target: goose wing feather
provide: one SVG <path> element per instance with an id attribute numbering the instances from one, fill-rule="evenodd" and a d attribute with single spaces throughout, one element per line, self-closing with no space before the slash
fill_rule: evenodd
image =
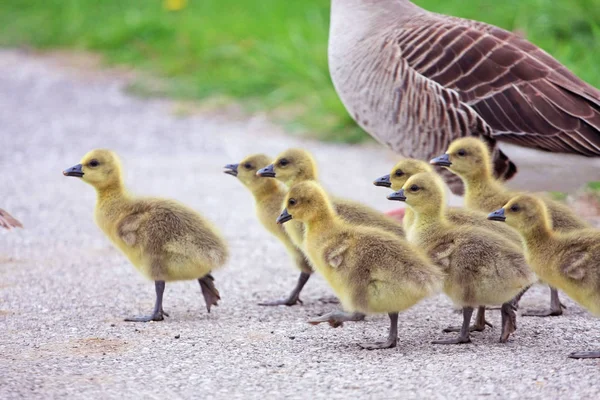
<path id="1" fill-rule="evenodd" d="M 600 91 L 584 82 L 544 51 L 511 32 L 484 23 L 429 13 L 413 18 L 394 33 L 402 58 L 416 73 L 446 88 L 457 92 L 462 102 L 472 107 L 491 127 L 495 138 L 524 146 L 553 152 L 570 153 L 593 157 L 600 156 Z"/>

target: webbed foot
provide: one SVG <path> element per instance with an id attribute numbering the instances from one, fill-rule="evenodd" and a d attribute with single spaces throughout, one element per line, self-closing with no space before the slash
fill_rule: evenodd
<path id="1" fill-rule="evenodd" d="M 465 337 L 461 335 L 453 339 L 448 339 L 438 340 L 432 341 L 432 344 L 442 344 L 446 345 L 453 344 L 461 344 L 470 343 L 471 341 L 469 336 Z"/>
<path id="2" fill-rule="evenodd" d="M 516 307 L 514 303 L 508 302 L 510 303 L 504 303 L 501 308 L 502 325 L 502 329 L 501 336 L 499 342 L 504 343 L 508 341 L 509 335 L 516 331 L 517 327 L 516 318 Z"/>
<path id="3" fill-rule="evenodd" d="M 388 315 L 390 319 L 390 326 L 387 340 L 383 342 L 365 343 L 358 345 L 362 348 L 368 350 L 387 349 L 396 347 L 397 343 L 397 331 L 398 313 L 389 313 Z M 357 312 L 353 314 L 358 314 Z"/>
<path id="4" fill-rule="evenodd" d="M 303 305 L 303 304 L 302 300 L 298 297 L 294 297 L 290 296 L 291 297 L 271 301 L 267 301 L 258 303 L 259 306 L 283 306 L 281 305 L 289 306 L 293 306 L 298 304 Z"/>
<path id="5" fill-rule="evenodd" d="M 563 304 L 561 303 L 558 294 L 558 290 L 554 288 L 550 287 L 551 291 L 551 304 L 549 310 L 529 310 L 523 313 L 522 316 L 544 317 L 557 316 L 561 316 L 563 313 L 563 309 L 568 308 Z"/>
<path id="6" fill-rule="evenodd" d="M 220 295 L 217 289 L 214 284 L 214 278 L 210 273 L 201 278 L 198 279 L 204 299 L 206 304 L 207 311 L 209 314 L 212 306 L 218 306 L 218 300 L 220 300 Z"/>
<path id="7" fill-rule="evenodd" d="M 307 322 L 313 325 L 317 325 L 321 323 L 327 322 L 331 327 L 335 328 L 343 326 L 344 322 L 350 322 L 363 321 L 365 318 L 365 314 L 359 313 L 358 312 L 350 313 L 345 312 L 341 311 L 334 311 L 312 319 Z"/>
<path id="8" fill-rule="evenodd" d="M 589 359 L 600 358 L 600 351 L 583 351 L 579 352 L 574 352 L 568 355 L 569 358 L 578 359 Z"/>
<path id="9" fill-rule="evenodd" d="M 475 324 L 469 327 L 469 331 L 472 332 L 476 331 L 480 332 L 484 331 L 486 326 L 493 328 L 493 325 L 485 319 L 485 314 L 486 308 L 483 306 L 478 308 L 478 311 Z M 447 333 L 454 332 L 461 332 L 462 327 L 455 326 L 451 326 L 444 329 L 443 332 Z"/>

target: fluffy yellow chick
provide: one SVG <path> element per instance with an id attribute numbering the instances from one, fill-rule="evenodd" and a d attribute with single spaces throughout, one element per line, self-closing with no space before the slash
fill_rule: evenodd
<path id="1" fill-rule="evenodd" d="M 512 198 L 520 193 L 512 191 L 505 187 L 503 183 L 493 177 L 493 167 L 488 147 L 482 140 L 472 137 L 466 137 L 453 141 L 445 154 L 432 160 L 432 164 L 445 167 L 460 177 L 465 185 L 465 204 L 468 208 L 488 213 L 500 208 Z M 556 230 L 565 232 L 570 230 L 588 228 L 588 224 L 581 219 L 568 206 L 545 197 L 540 197 L 548 207 L 553 226 Z M 551 304 L 549 310 L 533 311 L 525 311 L 522 315 L 542 317 L 562 315 L 563 306 L 560 302 L 557 290 L 551 287 Z"/>
<path id="2" fill-rule="evenodd" d="M 446 209 L 446 217 L 450 223 L 456 226 L 474 226 L 494 232 L 512 241 L 521 247 L 521 239 L 519 234 L 513 229 L 501 224 L 496 224 L 486 219 L 486 214 L 482 212 L 463 208 L 451 207 Z M 420 160 L 412 159 L 403 159 L 395 165 L 390 174 L 380 177 L 373 182 L 375 186 L 386 187 L 390 188 L 395 191 L 402 189 L 408 179 L 413 176 L 420 173 L 435 173 L 433 167 L 428 163 Z M 483 331 L 487 325 L 492 326 L 485 319 L 485 314 L 486 308 L 483 306 L 478 308 L 475 324 L 471 327 L 471 331 Z M 409 206 L 405 212 L 403 223 L 405 231 L 408 234 L 413 227 L 415 217 L 415 213 Z M 460 328 L 454 327 L 449 327 L 444 330 L 445 332 L 460 331 Z"/>
<path id="3" fill-rule="evenodd" d="M 376 349 L 396 347 L 397 341 L 397 328 L 398 312 L 405 310 L 438 291 L 444 278 L 443 273 L 428 259 L 424 253 L 397 236 L 378 228 L 357 225 L 347 222 L 337 214 L 328 196 L 316 182 L 310 180 L 293 185 L 285 200 L 285 208 L 278 219 L 278 223 L 285 223 L 293 219 L 301 221 L 306 226 L 305 243 L 305 251 L 317 271 L 325 277 L 347 311 L 365 313 L 388 313 L 391 323 L 388 338 L 384 342 L 361 344 L 364 349 Z"/>
<path id="4" fill-rule="evenodd" d="M 209 312 L 212 305 L 217 305 L 220 295 L 214 284 L 214 279 L 210 272 L 223 266 L 229 257 L 225 241 L 211 224 L 195 211 L 175 201 L 156 198 L 138 198 L 128 193 L 125 188 L 122 177 L 120 160 L 114 152 L 104 149 L 97 149 L 90 152 L 84 156 L 80 163 L 64 171 L 65 176 L 76 177 L 93 186 L 97 193 L 97 201 L 94 215 L 96 223 L 118 249 L 122 251 L 136 268 L 146 277 L 155 282 L 156 300 L 153 312 L 148 316 L 128 318 L 125 320 L 136 322 L 159 321 L 169 315 L 163 311 L 162 300 L 166 281 L 189 280 L 198 280 Z"/>
<path id="5" fill-rule="evenodd" d="M 229 164 L 225 166 L 225 173 L 237 177 L 240 181 L 252 194 L 255 200 L 256 215 L 264 227 L 273 235 L 282 242 L 300 273 L 296 286 L 286 298 L 258 303 L 263 306 L 272 306 L 285 305 L 290 306 L 301 303 L 300 294 L 304 286 L 312 274 L 312 270 L 303 253 L 299 248 L 295 246 L 281 225 L 275 222 L 280 213 L 284 198 L 288 190 L 284 185 L 273 179 L 264 179 L 255 175 L 258 170 L 270 164 L 271 158 L 263 154 L 256 154 L 247 157 L 237 164 Z"/>
<path id="6" fill-rule="evenodd" d="M 490 305 L 502 305 L 502 327 L 501 342 L 506 342 L 510 334 L 516 330 L 516 317 L 512 300 L 537 279 L 528 266 L 520 246 L 496 233 L 474 226 L 452 224 L 447 217 L 444 183 L 436 173 L 421 173 L 410 177 L 401 190 L 390 195 L 388 199 L 403 201 L 415 212 L 414 228 L 408 234 L 409 241 L 425 250 L 431 258 L 447 275 L 444 285 L 444 291 L 456 305 L 463 308 L 463 323 L 459 337 L 454 339 L 434 341 L 439 344 L 454 344 L 470 342 L 470 321 L 474 307 Z"/>
<path id="7" fill-rule="evenodd" d="M 526 247 L 526 254 L 528 262 L 539 277 L 551 285 L 560 289 L 596 316 L 600 316 L 600 231 L 593 229 L 574 230 L 567 232 L 560 232 L 553 229 L 547 206 L 536 197 L 529 195 L 519 195 L 512 199 L 502 208 L 493 212 L 489 216 L 490 220 L 504 221 L 521 233 Z M 590 352 L 577 352 L 570 354 L 571 358 L 600 358 L 600 350 Z"/>

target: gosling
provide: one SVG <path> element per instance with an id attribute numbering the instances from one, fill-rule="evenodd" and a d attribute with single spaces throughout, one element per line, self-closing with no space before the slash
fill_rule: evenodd
<path id="1" fill-rule="evenodd" d="M 264 227 L 268 231 L 283 243 L 286 249 L 300 273 L 296 286 L 286 298 L 258 303 L 262 306 L 277 306 L 282 305 L 291 306 L 302 303 L 299 295 L 312 273 L 312 269 L 301 250 L 295 246 L 281 225 L 276 223 L 276 219 L 279 215 L 288 189 L 277 181 L 272 179 L 264 179 L 257 176 L 256 172 L 270 164 L 271 158 L 262 154 L 255 154 L 247 157 L 238 164 L 229 164 L 225 166 L 225 173 L 236 177 L 251 192 L 254 198 L 256 215 Z"/>
<path id="2" fill-rule="evenodd" d="M 198 280 L 209 313 L 212 305 L 216 306 L 220 296 L 210 272 L 223 266 L 228 259 L 228 250 L 224 240 L 212 225 L 195 211 L 175 201 L 155 198 L 137 198 L 127 192 L 123 182 L 120 160 L 114 152 L 104 149 L 98 149 L 90 152 L 84 156 L 80 163 L 64 171 L 65 176 L 76 177 L 93 186 L 97 193 L 97 201 L 94 214 L 96 223 L 115 245 L 143 275 L 155 282 L 156 300 L 153 312 L 150 316 L 132 317 L 124 320 L 135 322 L 162 321 L 168 315 L 163 309 L 162 304 L 165 281 Z"/>
<path id="3" fill-rule="evenodd" d="M 553 229 L 548 207 L 536 197 L 529 195 L 519 195 L 512 199 L 502 208 L 491 213 L 489 219 L 499 221 L 504 221 L 521 233 L 526 247 L 526 256 L 532 268 L 540 278 L 551 285 L 560 289 L 596 316 L 600 316 L 600 231 L 592 229 L 573 230 L 568 232 L 560 232 Z M 569 358 L 600 358 L 600 350 L 570 353 Z"/>
<path id="4" fill-rule="evenodd" d="M 489 213 L 503 206 L 512 198 L 519 194 L 506 188 L 503 183 L 494 178 L 491 158 L 488 147 L 482 140 L 472 137 L 466 137 L 453 141 L 445 154 L 432 160 L 432 164 L 445 167 L 462 179 L 465 187 L 465 204 L 467 208 Z M 563 232 L 574 230 L 589 228 L 589 225 L 580 218 L 564 204 L 547 198 L 541 197 L 548 208 L 554 229 Z M 562 315 L 564 306 L 561 304 L 557 290 L 551 287 L 550 310 L 534 310 L 523 312 L 524 316 L 546 317 Z"/>
<path id="5" fill-rule="evenodd" d="M 282 182 L 289 188 L 298 183 L 306 181 L 318 181 L 318 173 L 315 160 L 308 151 L 301 149 L 288 149 L 277 156 L 274 162 L 257 172 L 258 176 L 277 179 Z M 404 238 L 404 231 L 401 224 L 396 220 L 360 203 L 340 198 L 332 198 L 333 205 L 336 212 L 347 222 L 354 224 L 381 228 L 399 237 Z M 327 322 L 334 327 L 340 326 L 344 321 L 359 321 L 364 319 L 364 315 L 333 312 L 311 320 L 310 322 L 315 324 Z M 304 251 L 304 228 L 302 223 L 298 221 L 292 221 L 285 225 L 286 232 L 296 246 Z"/>
<path id="6" fill-rule="evenodd" d="M 382 229 L 358 225 L 350 223 L 339 216 L 324 190 L 315 181 L 307 181 L 296 184 L 292 187 L 285 200 L 285 208 L 277 220 L 282 224 L 294 219 L 301 221 L 306 228 L 305 241 L 305 251 L 316 270 L 324 276 L 340 300 L 345 310 L 367 314 L 376 313 L 388 313 L 390 320 L 389 338 L 383 342 L 361 344 L 360 346 L 370 350 L 396 347 L 397 343 L 397 329 L 398 313 L 414 305 L 425 298 L 438 292 L 444 279 L 443 273 L 427 257 L 421 250 L 412 246 L 404 240 Z"/>
<path id="7" fill-rule="evenodd" d="M 451 207 L 446 209 L 446 216 L 449 222 L 456 226 L 474 226 L 494 232 L 510 240 L 521 247 L 521 236 L 513 229 L 504 225 L 491 222 L 487 220 L 486 214 L 478 211 L 461 208 Z M 373 182 L 375 186 L 392 188 L 390 189 L 397 191 L 401 189 L 409 178 L 420 173 L 435 173 L 433 167 L 426 162 L 414 159 L 403 159 L 395 165 L 390 174 L 382 176 Z M 483 306 L 478 308 L 475 324 L 469 329 L 472 331 L 484 331 L 486 326 L 493 326 L 485 320 L 485 314 L 486 308 Z M 407 233 L 411 231 L 415 218 L 415 213 L 409 206 L 405 211 L 403 223 L 404 228 Z M 446 332 L 461 331 L 459 327 L 450 327 L 443 330 Z"/>
<path id="8" fill-rule="evenodd" d="M 447 218 L 444 184 L 439 175 L 432 173 L 421 173 L 409 178 L 402 189 L 388 196 L 390 200 L 404 201 L 415 213 L 414 227 L 408 234 L 409 241 L 425 250 L 431 258 L 447 275 L 444 285 L 444 291 L 455 304 L 463 308 L 463 323 L 458 337 L 453 339 L 439 340 L 432 342 L 438 344 L 457 344 L 470 342 L 470 322 L 474 307 L 490 305 L 501 305 L 502 327 L 500 342 L 505 342 L 516 329 L 515 305 L 510 301 L 536 280 L 534 273 L 529 269 L 520 246 L 496 233 L 474 226 L 455 226 Z"/>

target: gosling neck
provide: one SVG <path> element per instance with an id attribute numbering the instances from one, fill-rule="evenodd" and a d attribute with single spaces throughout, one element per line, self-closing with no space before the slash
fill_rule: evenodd
<path id="1" fill-rule="evenodd" d="M 531 253 L 537 252 L 541 252 L 545 253 L 544 249 L 550 246 L 555 236 L 554 232 L 551 227 L 549 222 L 544 219 L 538 221 L 533 225 L 519 231 L 525 244 Z"/>
<path id="2" fill-rule="evenodd" d="M 256 202 L 259 203 L 265 201 L 275 194 L 279 192 L 279 184 L 276 180 L 268 178 L 260 178 L 264 180 L 261 184 L 256 187 L 252 188 L 252 193 Z"/>
<path id="3" fill-rule="evenodd" d="M 100 187 L 96 187 L 98 205 L 103 203 L 116 201 L 126 199 L 129 197 L 122 181 L 119 180 L 113 183 Z"/>
<path id="4" fill-rule="evenodd" d="M 437 206 L 433 206 L 426 209 L 420 210 L 412 209 L 415 218 L 414 227 L 423 229 L 435 224 L 445 226 L 449 225 L 446 215 L 446 205 L 442 202 Z"/>
<path id="5" fill-rule="evenodd" d="M 326 234 L 330 233 L 337 228 L 340 222 L 339 218 L 335 213 L 331 206 L 327 205 L 319 210 L 319 213 L 309 220 L 304 222 L 307 229 L 307 234 L 317 233 L 320 234 Z"/>
<path id="6" fill-rule="evenodd" d="M 308 169 L 303 169 L 299 171 L 296 175 L 285 182 L 286 186 L 290 188 L 296 184 L 307 181 L 317 181 L 317 174 L 314 168 L 306 168 Z"/>
<path id="7" fill-rule="evenodd" d="M 492 176 L 490 171 L 485 170 L 478 173 L 474 173 L 468 176 L 460 176 L 465 186 L 465 198 L 476 198 L 480 196 L 484 193 L 491 193 L 495 194 L 502 191 L 502 187 Z"/>

